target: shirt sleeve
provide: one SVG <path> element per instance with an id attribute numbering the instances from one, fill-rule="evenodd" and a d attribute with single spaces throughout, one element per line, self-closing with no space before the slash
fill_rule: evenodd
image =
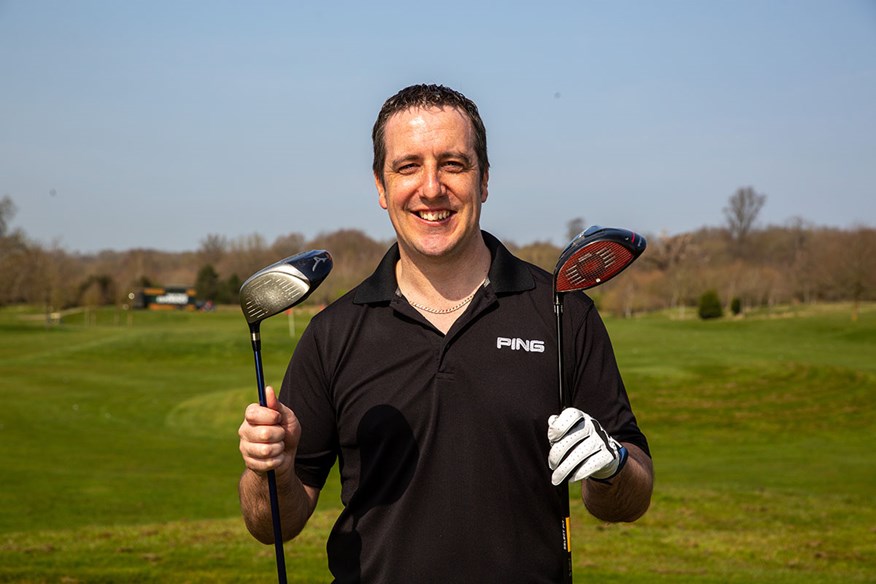
<path id="1" fill-rule="evenodd" d="M 573 344 L 574 349 L 571 384 L 573 406 L 596 418 L 609 434 L 619 441 L 635 444 L 650 456 L 648 441 L 639 428 L 620 374 L 607 330 L 595 306 L 585 295 L 585 305 L 572 311 L 581 316 L 573 322 Z"/>
<path id="2" fill-rule="evenodd" d="M 331 398 L 330 384 L 323 365 L 315 326 L 313 320 L 303 334 L 290 360 L 281 388 L 279 400 L 294 412 L 302 428 L 302 435 L 297 452 L 295 466 L 298 477 L 304 484 L 322 489 L 337 456 L 337 437 L 334 408 Z"/>

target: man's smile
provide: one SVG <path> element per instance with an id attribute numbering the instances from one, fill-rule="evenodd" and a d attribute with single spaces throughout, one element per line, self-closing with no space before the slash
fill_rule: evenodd
<path id="1" fill-rule="evenodd" d="M 417 216 L 426 221 L 435 222 L 439 222 L 449 218 L 452 214 L 451 210 L 428 210 L 415 212 Z"/>

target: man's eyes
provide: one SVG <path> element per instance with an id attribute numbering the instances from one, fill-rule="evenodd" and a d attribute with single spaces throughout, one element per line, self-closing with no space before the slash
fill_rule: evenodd
<path id="1" fill-rule="evenodd" d="M 440 163 L 440 170 L 456 173 L 464 171 L 467 167 L 467 165 L 464 161 L 454 160 L 447 160 Z M 421 168 L 421 164 L 412 162 L 403 164 L 397 167 L 396 172 L 403 175 L 413 174 Z"/>

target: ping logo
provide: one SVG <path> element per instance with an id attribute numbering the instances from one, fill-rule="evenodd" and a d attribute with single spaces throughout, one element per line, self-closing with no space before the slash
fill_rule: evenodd
<path id="1" fill-rule="evenodd" d="M 545 349 L 544 341 L 540 340 L 527 340 L 516 338 L 497 337 L 496 345 L 497 349 L 509 348 L 514 351 L 522 350 L 526 352 L 539 353 L 543 353 Z"/>

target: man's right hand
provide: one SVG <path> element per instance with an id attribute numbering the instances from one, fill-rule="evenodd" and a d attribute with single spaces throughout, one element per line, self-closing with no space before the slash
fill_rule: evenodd
<path id="1" fill-rule="evenodd" d="M 247 468 L 261 475 L 272 469 L 278 474 L 283 474 L 292 469 L 297 448 L 301 434 L 301 429 L 296 416 L 290 409 L 278 401 L 272 388 L 269 385 L 266 389 L 266 408 L 256 403 L 250 404 L 245 411 L 245 418 L 238 431 L 240 441 L 239 448 Z"/>

